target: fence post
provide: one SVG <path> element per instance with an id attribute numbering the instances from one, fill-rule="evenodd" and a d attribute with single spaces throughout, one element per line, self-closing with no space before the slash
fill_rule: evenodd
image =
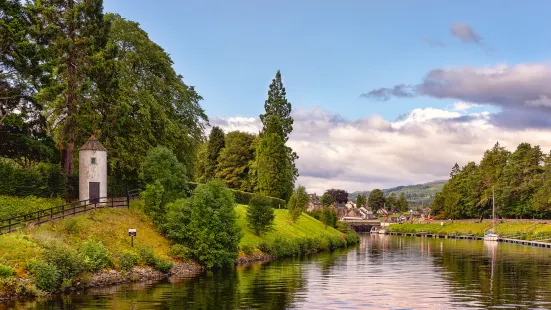
<path id="1" fill-rule="evenodd" d="M 8 232 L 12 231 L 11 230 L 11 219 L 12 218 L 8 219 Z"/>
<path id="2" fill-rule="evenodd" d="M 126 180 L 126 186 L 127 198 L 126 196 L 127 200 L 127 208 L 130 208 L 130 196 L 128 186 L 128 180 Z"/>

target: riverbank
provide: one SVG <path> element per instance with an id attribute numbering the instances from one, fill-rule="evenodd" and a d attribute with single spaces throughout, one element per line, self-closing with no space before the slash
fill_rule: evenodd
<path id="1" fill-rule="evenodd" d="M 168 240 L 158 232 L 148 216 L 142 210 L 142 201 L 133 201 L 130 208 L 105 208 L 74 216 L 35 227 L 28 227 L 10 234 L 0 235 L 0 267 L 8 271 L 4 275 L 0 269 L 0 300 L 21 297 L 39 296 L 52 293 L 112 285 L 120 283 L 135 282 L 164 278 L 174 275 L 192 275 L 202 271 L 203 267 L 187 257 L 185 252 L 176 246 L 171 246 Z M 289 222 L 287 209 L 275 210 L 274 230 L 261 236 L 254 235 L 246 225 L 246 206 L 239 204 L 236 208 L 239 218 L 238 223 L 244 234 L 240 244 L 240 252 L 235 264 L 240 265 L 269 261 L 281 257 L 322 251 L 357 243 L 357 234 L 347 234 L 330 227 L 325 228 L 321 222 L 303 213 L 295 223 Z M 129 227 L 136 229 L 137 235 L 132 242 L 128 234 Z M 103 266 L 94 266 L 90 261 L 104 262 Z"/>
<path id="2" fill-rule="evenodd" d="M 492 221 L 487 221 L 479 223 L 472 220 L 471 222 L 467 221 L 454 222 L 446 221 L 432 223 L 430 224 L 395 224 L 389 225 L 387 229 L 389 232 L 410 233 L 425 233 L 443 235 L 472 235 L 482 237 L 488 230 L 492 228 Z M 534 220 L 531 221 L 523 220 L 518 222 L 508 221 L 501 223 L 497 223 L 496 228 L 496 233 L 503 237 L 514 237 L 517 239 L 522 239 L 529 240 L 535 238 L 540 238 L 546 236 L 551 235 L 551 224 L 542 221 Z"/>

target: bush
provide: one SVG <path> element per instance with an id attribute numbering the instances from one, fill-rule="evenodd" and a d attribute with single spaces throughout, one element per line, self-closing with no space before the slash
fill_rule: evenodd
<path id="1" fill-rule="evenodd" d="M 298 219 L 303 212 L 306 211 L 309 202 L 309 198 L 304 186 L 300 186 L 295 190 L 294 190 L 292 195 L 287 206 L 291 220 L 294 222 Z"/>
<path id="2" fill-rule="evenodd" d="M 82 262 L 84 261 L 84 257 L 74 250 L 63 244 L 59 244 L 52 242 L 45 246 L 43 254 L 45 261 L 50 264 L 56 267 L 62 280 L 68 280 L 73 278 L 80 273 L 85 270 L 85 266 Z"/>
<path id="3" fill-rule="evenodd" d="M 173 263 L 173 262 L 168 259 L 164 260 L 166 259 L 157 258 L 154 265 L 155 269 L 156 269 L 161 272 L 166 274 L 167 273 L 171 270 L 174 264 Z"/>
<path id="4" fill-rule="evenodd" d="M 258 195 L 253 195 L 247 207 L 246 220 L 247 218 L 247 226 L 258 236 L 262 233 L 268 232 L 273 230 L 275 216 L 274 213 L 274 209 L 270 205 L 270 200 L 264 196 Z"/>
<path id="5" fill-rule="evenodd" d="M 163 206 L 176 199 L 185 196 L 187 189 L 187 170 L 183 163 L 179 161 L 174 153 L 169 148 L 162 146 L 158 146 L 150 150 L 149 150 L 145 159 L 141 175 L 142 182 L 146 184 L 153 184 L 158 182 L 162 185 L 163 191 L 161 203 Z"/>
<path id="6" fill-rule="evenodd" d="M 124 271 L 130 271 L 133 267 L 137 265 L 139 261 L 139 257 L 137 254 L 129 252 L 125 252 L 120 255 L 119 260 L 119 268 Z"/>
<path id="7" fill-rule="evenodd" d="M 4 279 L 13 277 L 16 273 L 15 269 L 11 267 L 6 265 L 0 264 L 0 279 Z"/>
<path id="8" fill-rule="evenodd" d="M 191 258 L 192 256 L 190 249 L 185 246 L 179 244 L 175 244 L 173 245 L 172 245 L 168 253 L 168 255 L 175 258 L 186 259 Z"/>
<path id="9" fill-rule="evenodd" d="M 251 199 L 254 193 L 246 192 L 233 189 L 229 189 L 234 195 L 235 203 L 245 205 L 249 205 Z M 273 197 L 265 196 L 270 202 L 270 206 L 275 209 L 281 208 L 285 208 L 286 204 L 285 200 Z M 194 182 L 188 182 L 189 189 L 193 191 L 201 184 Z"/>
<path id="10" fill-rule="evenodd" d="M 57 290 L 60 284 L 61 275 L 58 269 L 55 265 L 39 260 L 35 260 L 30 262 L 27 268 L 35 277 L 35 281 L 36 287 L 42 290 L 52 292 Z"/>
<path id="11" fill-rule="evenodd" d="M 164 188 L 160 182 L 161 181 L 156 181 L 151 184 L 147 184 L 145 191 L 141 192 L 140 195 L 144 202 L 144 212 L 153 218 L 153 222 L 157 225 L 160 223 L 164 222 L 165 210 L 165 206 L 163 203 Z"/>
<path id="12" fill-rule="evenodd" d="M 154 266 L 156 262 L 156 258 L 152 247 L 150 246 L 144 246 L 138 248 L 138 253 L 140 258 L 145 265 L 150 266 Z"/>
<path id="13" fill-rule="evenodd" d="M 67 181 L 59 165 L 46 163 L 41 163 L 32 168 L 24 168 L 18 167 L 5 163 L 0 163 L 0 180 L 10 180 L 10 182 L 0 182 L 0 195 L 19 196 L 56 197 L 62 197 L 66 195 Z"/>
<path id="14" fill-rule="evenodd" d="M 80 252 L 84 257 L 84 263 L 88 271 L 96 272 L 111 265 L 110 253 L 103 245 L 102 241 L 97 241 L 89 240 L 84 243 L 80 248 Z"/>
<path id="15" fill-rule="evenodd" d="M 168 238 L 175 243 L 181 244 L 190 249 L 195 259 L 200 263 L 210 268 L 217 266 L 233 266 L 238 254 L 240 240 L 242 236 L 241 230 L 237 223 L 237 214 L 235 210 L 235 201 L 231 191 L 226 188 L 220 180 L 214 180 L 198 187 L 189 199 L 180 199 L 168 206 L 169 210 L 165 227 Z"/>
<path id="16" fill-rule="evenodd" d="M 241 251 L 243 251 L 246 255 L 250 255 L 253 254 L 255 248 L 254 247 L 254 246 L 248 244 L 246 245 L 242 245 L 241 247 Z"/>

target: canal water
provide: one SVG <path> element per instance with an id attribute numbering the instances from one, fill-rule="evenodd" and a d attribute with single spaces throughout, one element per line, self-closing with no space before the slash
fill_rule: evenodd
<path id="1" fill-rule="evenodd" d="M 0 308 L 35 309 L 286 309 L 290 308 L 317 309 L 484 309 L 492 308 L 507 309 L 551 309 L 551 250 L 519 245 L 478 241 L 370 235 L 362 235 L 360 245 L 355 248 L 291 259 L 278 260 L 267 264 L 242 267 L 232 270 L 208 272 L 196 277 L 172 279 L 165 281 L 114 286 L 50 298 L 0 305 Z"/>

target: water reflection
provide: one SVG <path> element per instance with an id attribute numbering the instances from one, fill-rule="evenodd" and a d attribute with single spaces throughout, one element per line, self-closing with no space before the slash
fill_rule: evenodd
<path id="1" fill-rule="evenodd" d="M 549 259 L 550 250 L 525 246 L 477 241 L 385 236 L 377 235 L 363 235 L 357 248 L 274 262 L 229 270 L 204 273 L 199 277 L 174 279 L 168 281 L 116 286 L 48 299 L 13 303 L 8 306 L 23 309 L 243 309 L 274 309 L 297 308 L 319 309 L 356 308 L 446 309 L 455 308 L 545 308 L 551 306 L 551 263 Z"/>

